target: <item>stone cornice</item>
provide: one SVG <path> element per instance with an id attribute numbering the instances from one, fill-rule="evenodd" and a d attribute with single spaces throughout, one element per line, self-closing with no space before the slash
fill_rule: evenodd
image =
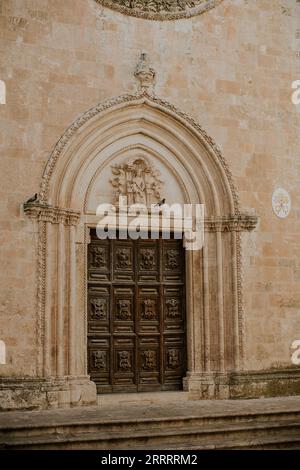
<path id="1" fill-rule="evenodd" d="M 45 204 L 35 203 L 33 204 L 24 204 L 24 213 L 31 218 L 41 221 L 53 223 L 63 223 L 66 225 L 77 225 L 80 216 L 80 212 L 69 209 L 55 207 Z M 206 232 L 215 232 L 250 231 L 254 230 L 258 221 L 257 215 L 239 214 L 235 215 L 216 217 L 206 217 L 204 220 L 204 228 Z"/>
<path id="2" fill-rule="evenodd" d="M 210 232 L 222 232 L 243 231 L 250 231 L 254 230 L 257 224 L 258 220 L 257 216 L 253 215 L 243 214 L 237 214 L 239 215 L 234 215 L 219 217 L 211 217 L 205 218 L 204 223 L 205 231 Z"/>
<path id="3" fill-rule="evenodd" d="M 24 203 L 24 213 L 31 218 L 40 221 L 54 223 L 52 224 L 62 223 L 66 225 L 76 225 L 78 222 L 80 216 L 80 212 L 69 209 L 61 208 L 57 207 L 53 207 L 47 204 L 36 203 L 30 204 Z"/>
<path id="4" fill-rule="evenodd" d="M 162 0 L 95 0 L 97 3 L 126 15 L 132 16 L 149 20 L 165 21 L 166 20 L 174 20 L 182 18 L 187 18 L 201 14 L 219 5 L 224 0 L 176 0 L 172 1 Z"/>

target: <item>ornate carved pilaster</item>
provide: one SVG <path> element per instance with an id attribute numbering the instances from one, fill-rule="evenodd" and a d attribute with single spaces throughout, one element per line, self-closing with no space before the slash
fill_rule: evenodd
<path id="1" fill-rule="evenodd" d="M 69 324 L 68 337 L 69 335 L 68 343 L 69 349 L 68 347 L 69 368 L 68 372 L 70 376 L 75 375 L 77 371 L 76 370 L 76 340 L 75 342 L 76 334 L 76 232 L 76 228 L 73 224 L 70 227 L 69 254 L 70 264 L 69 268 L 70 272 L 69 277 Z"/>
<path id="2" fill-rule="evenodd" d="M 76 370 L 75 359 L 75 311 L 76 271 L 76 253 L 75 248 L 76 226 L 79 220 L 80 213 L 74 210 L 56 207 L 46 204 L 37 203 L 24 204 L 24 213 L 39 225 L 39 238 L 37 258 L 38 262 L 38 274 L 37 295 L 38 327 L 41 331 L 40 336 L 42 340 L 40 346 L 43 359 L 43 368 L 41 372 L 45 378 L 54 375 L 61 377 L 67 374 L 74 375 Z M 56 312 L 55 328 L 56 332 L 53 337 L 51 325 L 53 318 L 53 312 Z M 65 335 L 65 316 L 68 312 L 69 335 Z M 68 351 L 69 367 L 65 366 L 65 357 L 66 347 Z M 69 286 L 69 295 L 66 294 L 67 281 Z"/>

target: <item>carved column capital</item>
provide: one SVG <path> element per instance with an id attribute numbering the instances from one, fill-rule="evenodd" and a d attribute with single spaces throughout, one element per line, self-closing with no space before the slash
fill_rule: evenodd
<path id="1" fill-rule="evenodd" d="M 235 231 L 239 232 L 244 231 L 250 231 L 254 230 L 256 226 L 258 221 L 258 217 L 254 215 L 242 214 L 232 215 L 220 217 L 209 217 L 205 218 L 204 222 L 205 232 L 231 232 Z"/>
<path id="2" fill-rule="evenodd" d="M 47 204 L 35 203 L 29 204 L 24 204 L 24 212 L 27 216 L 31 218 L 40 221 L 48 222 L 53 224 L 62 223 L 66 225 L 77 225 L 80 216 L 80 212 L 69 209 L 61 208 L 52 206 Z"/>

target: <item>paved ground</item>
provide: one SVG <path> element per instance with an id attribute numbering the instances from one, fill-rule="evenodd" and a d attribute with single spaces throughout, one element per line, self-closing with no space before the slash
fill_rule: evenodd
<path id="1" fill-rule="evenodd" d="M 195 417 L 236 415 L 245 414 L 250 415 L 265 412 L 272 413 L 290 411 L 300 412 L 300 396 L 294 397 L 287 397 L 247 400 L 226 400 L 214 401 L 210 400 L 200 401 L 175 401 L 145 404 L 139 399 L 139 402 L 120 403 L 116 406 L 100 404 L 99 406 L 82 408 L 48 410 L 44 411 L 30 411 L 4 412 L 0 413 L 0 429 L 12 427 L 33 427 L 41 425 L 66 424 L 76 423 L 81 424 L 99 422 L 115 422 L 141 421 L 148 418 L 154 421 L 174 417 Z"/>

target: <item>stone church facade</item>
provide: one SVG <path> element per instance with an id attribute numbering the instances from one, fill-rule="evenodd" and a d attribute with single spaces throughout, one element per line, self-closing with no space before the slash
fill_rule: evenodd
<path id="1" fill-rule="evenodd" d="M 0 409 L 8 410 L 95 405 L 98 393 L 186 390 L 191 399 L 254 398 L 300 394 L 300 368 L 292 361 L 293 343 L 300 339 L 299 188 L 299 106 L 292 102 L 292 83 L 300 77 L 300 4 L 295 0 L 247 0 L 147 1 L 99 0 L 35 1 L 3 0 L 0 4 L 1 38 L 0 78 L 6 86 L 6 101 L 0 105 L 1 185 L 1 261 L 0 338 L 3 351 L 0 367 Z M 98 204 L 116 204 L 120 196 L 126 196 L 129 203 L 158 204 L 204 204 L 204 244 L 201 250 L 185 250 L 181 240 L 99 240 L 96 235 Z M 116 221 L 116 231 L 123 227 Z"/>

